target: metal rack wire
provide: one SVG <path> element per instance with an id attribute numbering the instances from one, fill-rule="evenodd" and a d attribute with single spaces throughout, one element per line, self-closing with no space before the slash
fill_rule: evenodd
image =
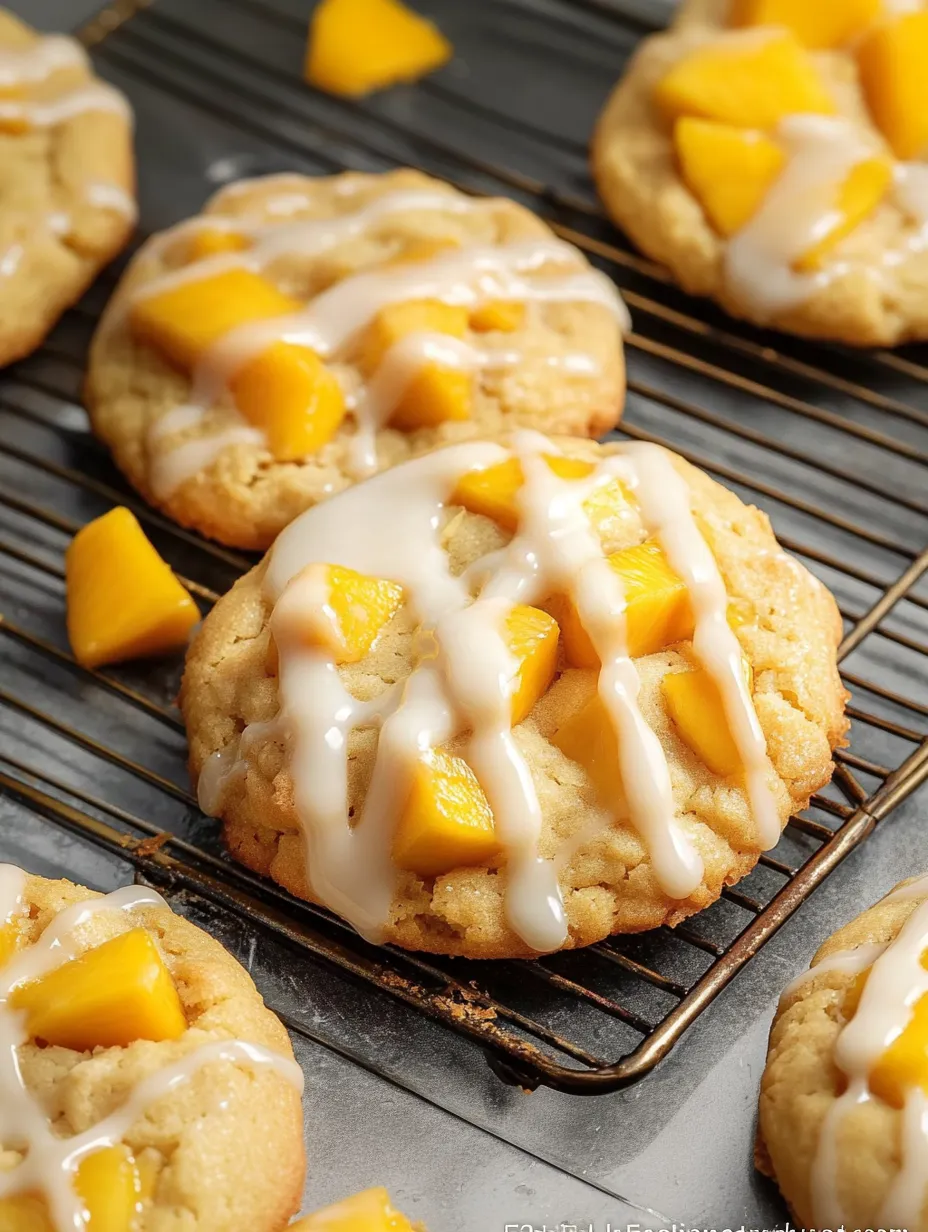
<path id="1" fill-rule="evenodd" d="M 587 186 L 574 184 L 581 140 L 561 132 L 541 151 L 542 130 L 531 118 L 441 78 L 407 94 L 422 105 L 348 104 L 314 95 L 299 80 L 298 61 L 281 71 L 278 40 L 303 40 L 303 23 L 284 1 L 225 0 L 226 21 L 210 25 L 210 0 L 189 10 L 180 0 L 158 0 L 150 7 L 121 1 L 83 31 L 103 70 L 132 94 L 179 101 L 198 120 L 222 125 L 261 152 L 257 170 L 294 166 L 320 172 L 414 161 L 474 192 L 505 191 L 532 205 L 618 281 L 637 321 L 628 343 L 630 399 L 622 435 L 665 443 L 771 512 L 782 543 L 820 573 L 837 593 L 847 628 L 840 652 L 846 684 L 854 692 L 852 745 L 836 755 L 834 780 L 745 881 L 688 924 L 529 963 L 479 965 L 370 948 L 340 921 L 225 860 L 183 782 L 182 728 L 171 700 L 178 672 L 86 672 L 70 656 L 62 633 L 62 549 L 82 521 L 114 503 L 129 504 L 205 610 L 252 560 L 175 527 L 128 492 L 75 412 L 87 336 L 102 301 L 100 286 L 67 317 L 37 358 L 14 367 L 0 381 L 0 717 L 26 738 L 0 755 L 0 789 L 49 822 L 127 858 L 154 883 L 193 891 L 475 1042 L 501 1077 L 528 1088 L 543 1084 L 574 1093 L 599 1093 L 632 1083 L 655 1066 L 713 999 L 840 861 L 928 776 L 928 706 L 918 684 L 928 678 L 928 595 L 920 580 L 928 569 L 928 503 L 926 499 L 928 353 L 856 355 L 765 335 L 685 299 L 660 268 L 626 248 L 606 223 Z M 555 37 L 562 16 L 591 43 L 614 25 L 625 52 L 643 27 L 605 3 L 565 3 L 518 9 L 540 47 Z M 491 124 L 516 140 L 512 163 L 474 150 Z M 550 158 L 560 183 L 555 187 L 526 166 Z M 433 106 L 442 109 L 443 132 L 428 120 Z"/>

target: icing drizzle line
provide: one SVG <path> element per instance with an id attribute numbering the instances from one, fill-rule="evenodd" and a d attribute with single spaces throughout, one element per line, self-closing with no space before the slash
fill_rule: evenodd
<path id="1" fill-rule="evenodd" d="M 270 1068 L 302 1092 L 303 1073 L 295 1062 L 259 1045 L 235 1039 L 212 1041 L 142 1079 L 121 1106 L 80 1134 L 62 1138 L 55 1133 L 40 1103 L 29 1093 L 20 1068 L 18 1050 L 27 1040 L 23 1014 L 9 1009 L 8 998 L 17 985 L 43 976 L 82 952 L 76 934 L 93 916 L 103 911 L 128 912 L 147 905 L 170 907 L 156 891 L 132 885 L 96 899 L 83 900 L 59 912 L 32 946 L 16 954 L 0 971 L 0 1147 L 24 1152 L 24 1158 L 11 1169 L 0 1170 L 0 1199 L 22 1193 L 39 1193 L 46 1198 L 57 1232 L 85 1232 L 84 1204 L 74 1190 L 73 1176 L 84 1157 L 99 1149 L 118 1144 L 150 1106 L 190 1080 L 202 1066 L 220 1060 L 256 1070 Z M 0 924 L 10 921 L 22 907 L 26 880 L 21 868 L 0 863 Z"/>
<path id="2" fill-rule="evenodd" d="M 588 480 L 559 480 L 541 458 L 558 450 L 540 433 L 520 432 L 513 446 L 523 471 L 519 530 L 504 550 L 477 563 L 487 577 L 474 601 L 468 575 L 453 577 L 439 539 L 442 511 L 461 474 L 506 460 L 510 453 L 500 445 L 481 442 L 447 448 L 382 474 L 299 517 L 282 532 L 270 554 L 265 582 L 279 662 L 280 730 L 287 741 L 296 812 L 305 841 L 307 876 L 316 896 L 373 940 L 382 937 L 397 883 L 390 852 L 396 820 L 418 757 L 459 734 L 471 732 L 465 753 L 487 796 L 505 854 L 507 915 L 514 932 L 539 953 L 561 947 L 567 928 L 557 862 L 540 855 L 541 810 L 527 763 L 511 730 L 509 685 L 513 665 L 502 633 L 506 614 L 514 604 L 537 602 L 560 590 L 571 594 L 603 663 L 598 692 L 614 725 L 629 817 L 645 842 L 662 888 L 671 898 L 684 899 L 702 882 L 703 863 L 675 814 L 666 758 L 638 706 L 639 677 L 627 650 L 622 589 L 582 506 L 593 490 L 619 479 L 636 493 L 647 532 L 657 538 L 690 590 L 696 618 L 696 653 L 721 691 L 734 739 L 744 762 L 761 847 L 770 848 L 779 838 L 777 811 L 765 778 L 770 772 L 762 733 L 742 679 L 739 646 L 725 619 L 727 599 L 717 567 L 690 513 L 687 486 L 663 449 L 636 443 L 602 459 Z M 330 656 L 292 636 L 293 618 L 325 602 L 310 564 L 335 564 L 400 583 L 426 638 L 427 651 L 410 677 L 372 702 L 359 702 L 348 693 Z M 347 819 L 347 740 L 353 727 L 380 728 L 374 771 L 361 816 L 352 828 Z M 236 766 L 224 750 L 221 771 L 205 768 L 211 805 L 221 804 L 222 781 Z"/>

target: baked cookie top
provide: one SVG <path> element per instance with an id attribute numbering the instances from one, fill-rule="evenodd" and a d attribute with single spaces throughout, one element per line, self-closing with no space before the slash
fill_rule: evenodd
<path id="1" fill-rule="evenodd" d="M 688 0 L 670 31 L 645 40 L 602 112 L 593 141 L 592 162 L 599 190 L 610 214 L 649 255 L 667 265 L 688 292 L 716 297 L 731 314 L 794 332 L 861 345 L 891 344 L 928 337 L 928 188 L 928 104 L 922 82 L 928 67 L 928 10 L 911 4 L 892 12 L 876 0 L 822 0 L 810 5 L 784 0 Z"/>
<path id="2" fill-rule="evenodd" d="M 760 1139 L 775 1177 L 800 1226 L 895 1227 L 921 1232 L 928 1228 L 928 944 L 928 877 L 907 881 L 840 930 L 820 947 L 809 969 L 783 992 L 774 1022 L 760 1096 Z"/>
<path id="3" fill-rule="evenodd" d="M 295 515 L 352 482 L 445 440 L 499 430 L 511 420 L 559 432 L 599 434 L 616 424 L 625 386 L 620 332 L 626 313 L 613 284 L 529 211 L 509 200 L 472 198 L 412 170 L 380 175 L 349 173 L 327 178 L 281 175 L 231 185 L 212 198 L 202 215 L 154 238 L 134 260 L 108 308 L 92 347 L 87 395 L 94 426 L 138 490 L 180 521 L 229 544 L 264 548 Z"/>
<path id="4" fill-rule="evenodd" d="M 476 958 L 527 955 L 595 942 L 609 934 L 675 923 L 709 903 L 777 843 L 783 823 L 831 776 L 831 752 L 844 733 L 843 692 L 834 662 L 841 625 L 831 596 L 798 562 L 781 551 L 765 517 L 674 455 L 655 446 L 558 440 L 525 429 L 508 442 L 464 442 L 401 465 L 302 515 L 208 616 L 189 653 L 181 696 L 202 807 L 224 819 L 227 844 L 240 860 L 339 913 L 369 938 Z"/>
<path id="5" fill-rule="evenodd" d="M 299 1206 L 304 1170 L 301 1101 L 302 1077 L 283 1026 L 266 1007 L 246 971 L 213 939 L 179 916 L 153 891 L 135 886 L 102 896 L 65 881 L 51 881 L 0 865 L 0 1226 L 46 1232 L 67 1232 L 90 1225 L 135 1232 L 183 1227 L 191 1232 L 279 1232 Z"/>
<path id="6" fill-rule="evenodd" d="M 9 13 L 0 9 L 0 313 L 0 365 L 26 355 L 40 343 L 63 311 L 77 300 L 100 268 L 122 248 L 132 231 L 135 219 L 132 119 L 128 104 L 118 91 L 95 78 L 83 49 L 75 40 L 59 35 L 41 37 Z"/>

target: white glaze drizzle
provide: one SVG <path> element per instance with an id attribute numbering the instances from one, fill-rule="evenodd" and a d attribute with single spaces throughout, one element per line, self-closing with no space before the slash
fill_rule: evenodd
<path id="1" fill-rule="evenodd" d="M 116 114 L 131 122 L 132 112 L 124 96 L 114 88 L 102 82 L 93 82 L 74 89 L 53 99 L 26 101 L 0 99 L 0 121 L 22 121 L 35 128 L 51 127 L 68 121 L 86 112 L 106 112 Z"/>
<path id="2" fill-rule="evenodd" d="M 230 446 L 238 444 L 261 446 L 264 442 L 264 434 L 257 429 L 242 423 L 233 425 L 213 434 L 193 438 L 164 452 L 152 448 L 158 436 L 157 432 L 150 433 L 148 441 L 151 454 L 149 480 L 153 495 L 158 499 L 165 499 L 184 482 L 205 470 Z M 203 416 L 202 408 L 185 406 L 177 410 L 196 411 L 196 417 L 187 422 L 200 422 Z"/>
<path id="3" fill-rule="evenodd" d="M 886 903 L 898 901 L 906 901 L 917 898 L 928 898 L 928 873 L 896 888 L 883 898 L 882 902 Z"/>
<path id="4" fill-rule="evenodd" d="M 787 150 L 787 163 L 754 216 L 728 242 L 725 249 L 725 273 L 730 289 L 755 311 L 768 318 L 794 307 L 834 279 L 843 267 L 834 261 L 815 271 L 797 273 L 793 264 L 826 235 L 839 218 L 836 207 L 839 189 L 854 166 L 878 152 L 853 122 L 845 118 L 803 114 L 790 116 L 781 121 L 777 135 Z"/>
<path id="5" fill-rule="evenodd" d="M 55 1133 L 39 1101 L 29 1093 L 21 1072 L 18 1051 L 27 1040 L 24 1015 L 8 1007 L 9 996 L 18 985 L 44 976 L 81 953 L 80 930 L 99 912 L 129 912 L 144 906 L 169 907 L 158 893 L 144 887 L 129 886 L 99 898 L 83 900 L 59 912 L 32 946 L 15 954 L 0 971 L 0 1149 L 19 1151 L 24 1157 L 10 1169 L 0 1170 L 0 1199 L 22 1193 L 38 1193 L 46 1198 L 52 1220 L 58 1232 L 86 1232 L 84 1204 L 74 1189 L 74 1175 L 83 1158 L 94 1151 L 120 1142 L 150 1106 L 193 1078 L 204 1065 L 221 1061 L 257 1069 L 270 1068 L 302 1092 L 303 1074 L 297 1064 L 265 1047 L 237 1040 L 212 1041 L 143 1079 L 116 1110 L 81 1134 L 63 1138 Z M 13 866 L 0 863 L 0 922 L 11 919 L 23 903 L 25 873 Z"/>
<path id="6" fill-rule="evenodd" d="M 88 67 L 88 58 L 82 46 L 74 39 L 61 35 L 50 35 L 18 48 L 0 48 L 0 89 L 8 89 L 21 83 L 33 83 L 43 81 L 53 73 L 65 68 Z"/>
<path id="7" fill-rule="evenodd" d="M 873 962 L 856 1011 L 837 1037 L 834 1050 L 835 1063 L 848 1078 L 847 1088 L 831 1105 L 822 1123 L 817 1150 L 811 1170 L 812 1212 L 817 1220 L 836 1227 L 844 1218 L 839 1191 L 839 1134 L 843 1120 L 852 1109 L 873 1100 L 867 1077 L 880 1056 L 904 1031 L 920 998 L 928 993 L 928 972 L 920 961 L 928 945 L 928 902 L 922 902 L 911 914 L 896 937 Z M 928 1157 L 928 1120 L 924 1095 L 919 1089 L 907 1093 L 901 1128 L 901 1168 L 887 1196 L 881 1216 L 888 1226 L 918 1228 L 925 1199 L 926 1161 Z"/>
<path id="8" fill-rule="evenodd" d="M 374 941 L 382 936 L 397 882 L 389 847 L 416 760 L 460 733 L 470 732 L 465 755 L 487 795 L 505 857 L 507 918 L 525 943 L 541 952 L 563 945 L 567 923 L 558 881 L 559 861 L 539 855 L 542 817 L 532 778 L 510 726 L 512 661 L 504 639 L 504 618 L 512 604 L 537 602 L 556 592 L 570 594 L 602 662 L 598 692 L 613 723 L 629 819 L 641 834 L 661 885 L 670 898 L 686 898 L 704 875 L 701 859 L 677 820 L 666 758 L 637 706 L 639 679 L 625 642 L 624 595 L 582 505 L 595 488 L 619 478 L 636 492 L 646 527 L 660 542 L 692 594 L 700 658 L 725 697 L 726 711 L 742 759 L 761 845 L 772 846 L 780 835 L 776 809 L 765 780 L 769 769 L 752 702 L 742 682 L 740 648 L 726 621 L 727 597 L 716 566 L 690 514 L 687 487 L 662 450 L 650 445 L 629 446 L 602 460 L 588 480 L 561 480 L 542 459 L 558 449 L 539 433 L 520 432 L 513 445 L 526 479 L 519 493 L 520 527 L 506 548 L 494 555 L 475 601 L 469 587 L 481 570 L 452 578 L 438 535 L 447 495 L 464 472 L 493 465 L 509 456 L 499 445 L 479 443 L 457 446 L 395 468 L 303 515 L 282 532 L 270 554 L 264 588 L 274 608 L 270 627 L 278 648 L 280 718 L 288 749 L 296 812 L 305 840 L 307 877 L 315 895 Z M 371 703 L 360 704 L 346 692 L 331 656 L 306 644 L 299 631 L 326 602 L 324 565 L 335 564 L 400 583 L 427 640 L 420 664 L 404 684 Z M 357 726 L 381 727 L 375 766 L 361 817 L 353 828 L 348 821 L 346 753 L 348 733 Z"/>
<path id="9" fill-rule="evenodd" d="M 866 943 L 853 949 L 839 951 L 828 956 L 799 974 L 784 988 L 780 996 L 781 1002 L 819 976 L 832 972 L 855 976 L 868 969 L 872 964 L 888 947 L 882 943 Z"/>

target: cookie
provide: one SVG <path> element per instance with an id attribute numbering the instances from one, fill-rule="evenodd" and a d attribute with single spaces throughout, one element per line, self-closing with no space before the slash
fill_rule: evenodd
<path id="1" fill-rule="evenodd" d="M 921 65 L 919 47 L 928 48 L 928 11 L 877 18 L 875 4 L 827 0 L 803 7 L 780 0 L 688 0 L 670 30 L 645 40 L 603 109 L 592 144 L 592 166 L 601 198 L 613 219 L 647 255 L 664 264 L 687 292 L 714 298 L 732 315 L 806 336 L 863 346 L 890 345 L 928 337 L 928 252 L 923 241 L 928 215 L 928 167 L 920 158 L 928 146 L 928 113 L 921 85 L 928 63 Z"/>
<path id="2" fill-rule="evenodd" d="M 327 178 L 284 175 L 243 182 L 219 191 L 200 216 L 154 238 L 134 260 L 108 308 L 92 347 L 86 397 L 94 427 L 134 486 L 176 520 L 233 546 L 263 549 L 296 514 L 371 473 L 448 440 L 499 430 L 512 422 L 577 434 L 600 434 L 616 424 L 625 388 L 621 336 L 625 310 L 612 283 L 535 216 L 510 200 L 472 198 L 413 170 L 378 175 L 349 173 Z"/>
<path id="3" fill-rule="evenodd" d="M 132 118 L 127 102 L 119 92 L 95 77 L 82 47 L 65 36 L 40 36 L 5 10 L 0 10 L 0 321 L 0 365 L 11 362 L 35 350 L 63 312 L 79 298 L 101 268 L 122 249 L 134 228 L 135 216 Z"/>
<path id="4" fill-rule="evenodd" d="M 84 1226 L 83 1210 L 90 1210 L 90 1223 L 153 1232 L 184 1228 L 194 1232 L 280 1232 L 299 1206 L 304 1172 L 301 1102 L 302 1077 L 284 1027 L 266 1007 L 247 973 L 215 940 L 173 912 L 156 893 L 137 885 L 103 896 L 67 882 L 31 876 L 10 865 L 0 865 L 0 1108 L 0 1226 L 45 1231 Z"/>
<path id="5" fill-rule="evenodd" d="M 780 549 L 764 516 L 671 453 L 652 445 L 557 440 L 524 429 L 507 442 L 457 443 L 383 473 L 302 515 L 283 532 L 264 561 L 240 580 L 207 617 L 189 652 L 181 693 L 192 771 L 204 810 L 221 818 L 232 855 L 297 894 L 329 906 L 371 939 L 438 953 L 502 958 L 586 945 L 610 935 L 676 924 L 712 902 L 776 843 L 787 818 L 830 778 L 831 753 L 847 728 L 834 652 L 842 629 L 832 596 L 798 562 Z"/>
<path id="6" fill-rule="evenodd" d="M 800 1227 L 898 1228 L 921 1232 L 928 1228 L 928 1119 L 926 1113 L 928 1011 L 928 877 L 901 883 L 893 892 L 838 931 L 817 951 L 810 968 L 783 992 L 772 1028 L 767 1061 L 761 1085 L 759 1129 L 762 1152 Z"/>

